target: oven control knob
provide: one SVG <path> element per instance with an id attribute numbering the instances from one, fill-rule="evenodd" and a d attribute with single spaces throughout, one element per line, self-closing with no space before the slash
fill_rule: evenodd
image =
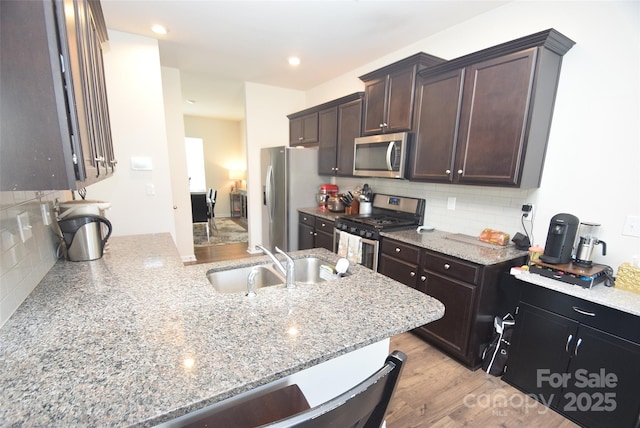
<path id="1" fill-rule="evenodd" d="M 350 233 L 355 234 L 357 232 L 357 228 L 355 227 L 351 227 L 349 230 Z"/>
<path id="2" fill-rule="evenodd" d="M 367 233 L 365 230 L 360 230 L 359 232 L 360 236 L 364 237 Z"/>
<path id="3" fill-rule="evenodd" d="M 366 238 L 371 239 L 373 236 L 373 232 L 370 232 L 370 231 L 366 233 Z"/>

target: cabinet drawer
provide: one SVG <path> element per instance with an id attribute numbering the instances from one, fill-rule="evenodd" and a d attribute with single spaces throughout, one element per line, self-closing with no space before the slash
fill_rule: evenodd
<path id="1" fill-rule="evenodd" d="M 394 240 L 390 239 L 384 238 L 381 244 L 381 252 L 383 253 L 402 260 L 416 264 L 418 264 L 420 259 L 420 248 Z"/>
<path id="2" fill-rule="evenodd" d="M 315 228 L 317 232 L 320 231 L 328 234 L 332 234 L 333 232 L 334 226 L 334 222 L 323 218 L 317 217 L 315 219 Z"/>
<path id="3" fill-rule="evenodd" d="M 521 297 L 521 301 L 534 305 L 546 310 L 556 313 L 594 328 L 599 329 L 623 338 L 640 344 L 640 332 L 637 328 L 639 317 L 635 315 L 562 293 L 539 286 L 522 282 L 524 286 Z"/>
<path id="4" fill-rule="evenodd" d="M 424 266 L 427 270 L 444 275 L 448 277 L 458 279 L 473 284 L 477 284 L 479 279 L 479 275 L 481 268 L 480 266 L 457 259 L 436 253 L 425 251 L 425 257 Z"/>
<path id="5" fill-rule="evenodd" d="M 416 281 L 417 279 L 418 265 L 401 260 L 383 253 L 380 257 L 379 272 L 384 275 L 415 289 L 417 285 Z"/>
<path id="6" fill-rule="evenodd" d="M 308 214 L 299 212 L 299 223 L 301 223 L 314 227 L 316 218 L 315 216 Z"/>

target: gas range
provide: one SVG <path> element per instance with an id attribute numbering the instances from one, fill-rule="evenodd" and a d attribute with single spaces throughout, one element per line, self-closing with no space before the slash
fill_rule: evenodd
<path id="1" fill-rule="evenodd" d="M 410 229 L 422 224 L 425 207 L 425 200 L 423 199 L 396 196 L 381 194 L 375 194 L 372 203 L 372 210 L 371 214 L 357 214 L 339 217 L 335 222 L 335 228 L 339 231 L 344 231 L 354 235 L 358 235 L 364 238 L 374 240 L 379 240 L 381 231 L 388 231 Z"/>

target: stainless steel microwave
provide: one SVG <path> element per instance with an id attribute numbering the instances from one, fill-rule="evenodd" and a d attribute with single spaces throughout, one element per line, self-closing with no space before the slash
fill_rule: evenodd
<path id="1" fill-rule="evenodd" d="M 409 134 L 406 132 L 401 133 L 383 134 L 356 138 L 354 146 L 354 159 L 353 176 L 359 176 L 393 178 L 404 178 L 405 174 L 405 167 L 407 155 Z"/>

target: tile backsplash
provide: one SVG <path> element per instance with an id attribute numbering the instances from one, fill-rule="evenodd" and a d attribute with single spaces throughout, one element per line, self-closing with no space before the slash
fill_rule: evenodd
<path id="1" fill-rule="evenodd" d="M 57 254 L 59 240 L 55 231 L 55 215 L 53 208 L 56 199 L 65 200 L 69 199 L 69 192 L 53 191 L 27 192 L 0 192 L 0 327 L 5 323 L 46 274 L 58 259 Z"/>
<path id="2" fill-rule="evenodd" d="M 524 203 L 537 203 L 536 189 L 517 189 L 497 187 L 423 183 L 400 180 L 366 178 L 340 178 L 336 180 L 341 192 L 351 190 L 366 183 L 370 185 L 374 193 L 383 193 L 393 195 L 421 198 L 426 199 L 425 218 L 424 223 L 433 226 L 437 229 L 454 233 L 461 233 L 473 236 L 478 236 L 484 228 L 491 228 L 508 233 L 512 236 L 517 232 L 524 233 L 521 224 L 521 208 Z M 455 205 L 449 207 L 449 199 Z"/>

